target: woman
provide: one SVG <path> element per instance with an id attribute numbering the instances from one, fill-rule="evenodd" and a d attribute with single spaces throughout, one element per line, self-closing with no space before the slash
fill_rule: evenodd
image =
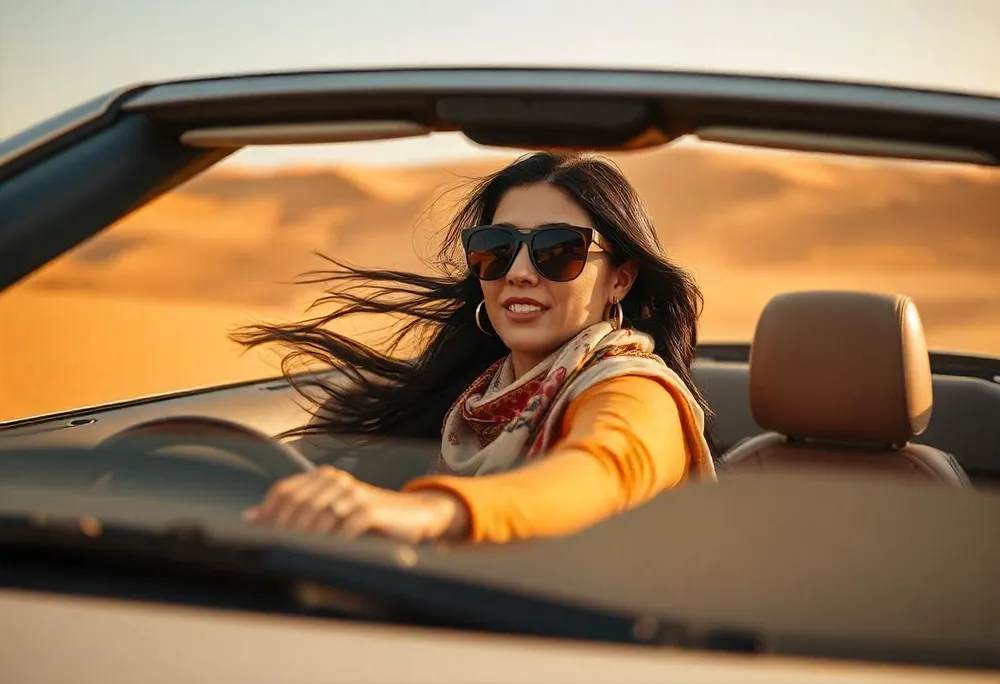
<path id="1" fill-rule="evenodd" d="M 646 501 L 690 476 L 711 480 L 716 476 L 704 432 L 705 406 L 690 376 L 701 296 L 690 277 L 666 258 L 650 219 L 635 191 L 614 165 L 588 156 L 536 153 L 520 159 L 477 184 L 454 219 L 439 256 L 440 277 L 342 267 L 320 277 L 335 284 L 322 302 L 341 305 L 333 315 L 291 326 L 262 326 L 247 331 L 239 339 L 247 345 L 282 342 L 294 349 L 286 363 L 304 356 L 343 369 L 348 383 L 313 385 L 302 393 L 318 402 L 317 420 L 298 432 L 443 439 L 435 472 L 409 483 L 401 492 L 378 489 L 329 466 L 283 480 L 247 516 L 251 522 L 352 537 L 370 531 L 408 542 L 451 540 L 496 542 L 571 533 Z M 390 357 L 325 329 L 329 322 L 354 313 L 394 313 L 406 317 L 389 353 L 414 334 L 425 333 L 422 351 L 414 361 Z"/>

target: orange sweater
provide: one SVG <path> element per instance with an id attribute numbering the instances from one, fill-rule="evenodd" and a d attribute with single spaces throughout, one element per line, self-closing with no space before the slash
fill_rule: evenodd
<path id="1" fill-rule="evenodd" d="M 648 500 L 685 479 L 690 459 L 683 419 L 671 391 L 655 379 L 638 376 L 624 376 L 599 382 L 569 404 L 561 422 L 560 436 L 546 456 L 514 471 L 479 477 L 429 476 L 409 482 L 404 491 L 445 490 L 462 499 L 469 512 L 471 541 L 500 542 L 531 537 L 561 535 L 575 532 Z"/>

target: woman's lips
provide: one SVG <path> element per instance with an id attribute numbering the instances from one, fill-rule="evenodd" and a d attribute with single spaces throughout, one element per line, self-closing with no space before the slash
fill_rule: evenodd
<path id="1" fill-rule="evenodd" d="M 543 315 L 547 309 L 538 302 L 531 300 L 515 300 L 507 300 L 503 306 L 503 310 L 509 319 L 516 322 L 525 322 L 533 320 Z"/>

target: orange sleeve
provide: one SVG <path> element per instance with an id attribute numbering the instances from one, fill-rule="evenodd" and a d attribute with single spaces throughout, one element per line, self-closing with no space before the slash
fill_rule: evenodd
<path id="1" fill-rule="evenodd" d="M 681 414 L 672 391 L 655 379 L 638 376 L 624 376 L 597 383 L 570 403 L 563 418 L 560 437 L 546 456 L 510 472 L 479 477 L 430 476 L 413 480 L 404 491 L 446 490 L 464 501 L 469 513 L 471 541 L 504 542 L 514 539 L 570 534 L 645 501 L 680 482 L 687 473 L 689 457 Z"/>

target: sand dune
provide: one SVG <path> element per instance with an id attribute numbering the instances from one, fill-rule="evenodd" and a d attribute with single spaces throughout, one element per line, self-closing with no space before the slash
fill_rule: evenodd
<path id="1" fill-rule="evenodd" d="M 242 380 L 276 374 L 276 360 L 263 353 L 240 356 L 226 337 L 228 328 L 238 321 L 262 314 L 260 309 L 252 311 L 191 302 L 181 305 L 152 300 L 101 295 L 86 292 L 58 293 L 25 291 L 0 299 L 0 319 L 19 324 L 5 325 L 0 333 L 0 358 L 6 359 L 0 385 L 0 406 L 5 417 L 91 404 L 138 395 L 153 394 L 181 388 Z"/>
<path id="2" fill-rule="evenodd" d="M 280 375 L 281 355 L 275 350 L 245 351 L 229 340 L 229 333 L 239 326 L 262 321 L 278 322 L 295 320 L 302 315 L 302 308 L 257 306 L 242 307 L 211 302 L 177 301 L 84 292 L 52 292 L 28 289 L 0 299 L 0 320 L 16 323 L 0 328 L 0 357 L 6 360 L 0 380 L 0 420 L 62 409 L 178 390 Z M 337 331 L 365 340 L 375 341 L 373 320 L 338 325 Z"/>
<path id="3" fill-rule="evenodd" d="M 500 162 L 490 159 L 417 168 L 334 167 L 251 172 L 231 167 L 212 171 L 157 200 L 0 297 L 0 353 L 7 363 L 0 380 L 0 419 L 182 388 L 275 374 L 277 357 L 242 353 L 226 336 L 234 326 L 254 319 L 287 320 L 298 317 L 320 289 L 290 285 L 299 273 L 327 266 L 316 251 L 362 265 L 421 270 L 435 246 L 431 238 L 446 222 L 456 197 L 441 192 L 496 169 Z M 696 274 L 707 298 L 700 338 L 707 340 L 748 340 L 760 310 L 772 294 L 788 289 L 838 287 L 904 292 L 918 300 L 932 347 L 1000 353 L 1000 174 L 956 167 L 840 161 L 820 156 L 737 152 L 715 146 L 682 145 L 670 149 L 619 155 L 616 160 L 637 187 L 654 217 L 665 249 Z"/>

